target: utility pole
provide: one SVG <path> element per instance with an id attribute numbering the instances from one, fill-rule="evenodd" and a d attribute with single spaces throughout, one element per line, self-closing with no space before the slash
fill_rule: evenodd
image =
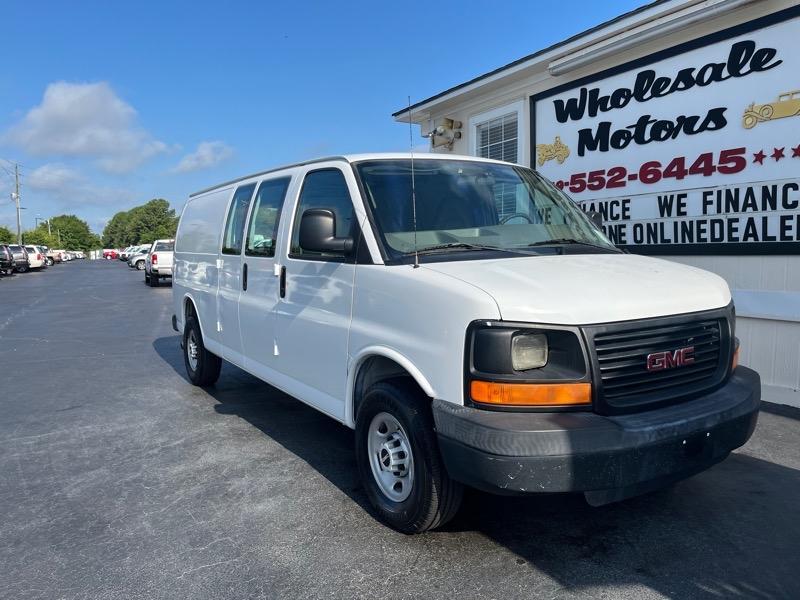
<path id="1" fill-rule="evenodd" d="M 15 163 L 15 192 L 11 195 L 15 201 L 16 205 L 17 229 L 17 244 L 22 246 L 21 221 L 21 214 L 19 186 L 19 165 Z"/>

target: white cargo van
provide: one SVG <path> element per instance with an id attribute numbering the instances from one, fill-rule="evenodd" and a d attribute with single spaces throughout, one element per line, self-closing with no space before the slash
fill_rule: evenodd
<path id="1" fill-rule="evenodd" d="M 761 386 L 757 373 L 737 365 L 734 310 L 727 284 L 715 275 L 679 264 L 620 252 L 575 204 L 531 169 L 495 161 L 438 155 L 379 154 L 328 158 L 256 174 L 192 194 L 182 213 L 175 244 L 173 325 L 182 335 L 186 369 L 193 384 L 213 385 L 225 359 L 354 429 L 356 457 L 364 487 L 380 518 L 400 531 L 420 532 L 443 524 L 457 512 L 464 484 L 499 493 L 584 492 L 589 503 L 602 504 L 649 491 L 706 469 L 746 442 L 756 426 Z"/>

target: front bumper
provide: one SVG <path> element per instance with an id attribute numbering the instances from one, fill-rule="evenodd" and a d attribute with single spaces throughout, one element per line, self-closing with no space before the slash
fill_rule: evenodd
<path id="1" fill-rule="evenodd" d="M 684 403 L 646 412 L 617 416 L 603 416 L 588 412 L 532 413 L 486 411 L 435 400 L 433 410 L 441 452 L 450 476 L 459 481 L 489 492 L 511 494 L 538 492 L 585 492 L 590 503 L 602 504 L 649 491 L 697 473 L 724 459 L 732 450 L 746 443 L 756 426 L 760 401 L 760 379 L 757 372 L 739 366 L 726 384 L 717 390 Z"/>

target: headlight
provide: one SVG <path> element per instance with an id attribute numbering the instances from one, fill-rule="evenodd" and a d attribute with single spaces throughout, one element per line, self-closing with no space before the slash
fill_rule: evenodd
<path id="1" fill-rule="evenodd" d="M 546 334 L 524 334 L 516 334 L 511 341 L 511 356 L 512 366 L 515 371 L 524 371 L 539 368 L 545 366 L 548 360 L 548 343 Z"/>
<path id="2" fill-rule="evenodd" d="M 474 406 L 513 409 L 584 409 L 592 407 L 592 388 L 588 359 L 579 328 L 496 321 L 475 321 L 467 329 L 465 365 L 465 402 Z"/>

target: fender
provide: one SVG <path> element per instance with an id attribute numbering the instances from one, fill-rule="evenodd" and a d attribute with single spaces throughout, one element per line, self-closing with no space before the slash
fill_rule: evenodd
<path id="1" fill-rule="evenodd" d="M 395 362 L 407 371 L 426 394 L 432 398 L 437 398 L 436 392 L 428 380 L 412 361 L 398 351 L 388 347 L 375 345 L 363 348 L 356 356 L 350 358 L 347 377 L 347 393 L 345 407 L 344 424 L 351 428 L 355 428 L 354 403 L 354 395 L 356 379 L 361 368 L 366 360 L 375 356 L 382 356 Z"/>
<path id="2" fill-rule="evenodd" d="M 186 316 L 185 318 L 186 312 L 187 300 L 191 302 L 194 307 L 195 317 L 201 330 L 201 334 L 204 340 L 206 339 L 204 327 L 197 308 L 197 303 L 189 291 L 188 292 L 183 295 L 181 306 L 182 310 L 181 309 L 180 323 L 182 327 L 180 333 L 183 334 L 183 328 L 185 328 Z"/>

